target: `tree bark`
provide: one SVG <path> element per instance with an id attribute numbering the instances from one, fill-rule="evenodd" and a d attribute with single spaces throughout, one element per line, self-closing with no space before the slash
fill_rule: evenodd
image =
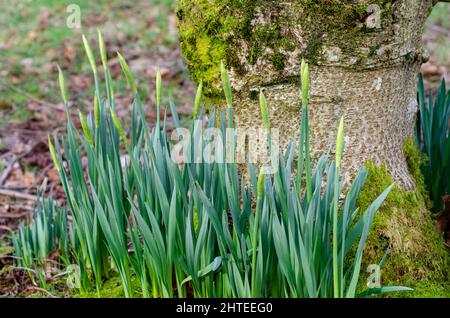
<path id="1" fill-rule="evenodd" d="M 233 90 L 235 120 L 238 127 L 263 126 L 259 115 L 258 90 L 264 90 L 270 110 L 271 126 L 280 130 L 280 146 L 284 147 L 299 133 L 301 104 L 299 76 L 301 59 L 305 58 L 311 65 L 310 125 L 312 156 L 316 158 L 325 152 L 333 149 L 339 117 L 343 115 L 345 119 L 345 149 L 343 161 L 344 180 L 349 180 L 365 161 L 371 160 L 379 164 L 385 163 L 395 179 L 406 188 L 414 188 L 414 183 L 409 174 L 402 148 L 406 138 L 412 137 L 417 108 L 416 95 L 416 83 L 420 65 L 427 57 L 422 48 L 421 37 L 426 19 L 436 1 L 430 0 L 355 0 L 351 1 L 335 0 L 293 0 L 287 1 L 249 0 L 180 0 L 177 11 L 182 48 L 192 77 L 197 81 L 203 80 L 209 102 L 220 105 L 222 100 L 219 72 L 220 60 L 224 60 L 229 70 Z"/>

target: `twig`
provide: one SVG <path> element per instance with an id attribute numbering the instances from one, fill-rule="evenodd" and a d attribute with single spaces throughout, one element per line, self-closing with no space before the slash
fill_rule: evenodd
<path id="1" fill-rule="evenodd" d="M 36 187 L 38 184 L 39 180 L 46 179 L 47 179 L 45 176 L 49 170 L 53 167 L 53 164 L 49 164 L 51 165 L 48 165 L 40 171 L 40 172 L 36 178 L 36 180 L 33 184 L 33 187 Z M 45 193 L 45 189 L 41 192 Z M 47 188 L 48 179 L 46 185 Z"/>
<path id="2" fill-rule="evenodd" d="M 28 286 L 25 290 L 25 291 L 29 290 L 34 291 L 32 290 L 37 291 L 38 291 L 46 293 L 50 298 L 60 298 L 52 294 L 48 291 L 42 288 L 34 286 Z"/>
<path id="3" fill-rule="evenodd" d="M 25 96 L 39 104 L 46 106 L 59 111 L 65 111 L 65 109 L 55 104 L 45 101 L 44 101 L 33 96 L 27 92 L 13 85 L 11 85 L 5 81 L 0 79 L 0 83 L 4 86 L 12 90 L 16 91 L 16 92 Z"/>
<path id="4" fill-rule="evenodd" d="M 5 196 L 12 197 L 20 199 L 28 200 L 37 202 L 41 200 L 43 200 L 46 198 L 43 196 L 39 196 L 19 192 L 2 188 L 0 188 L 0 196 Z M 58 207 L 59 205 L 59 207 L 63 205 L 61 201 L 55 200 L 54 201 Z M 29 210 L 33 210 L 33 208 L 25 205 L 26 206 L 22 206 L 24 209 Z M 70 221 L 71 220 L 70 216 L 68 216 Z"/>
<path id="5" fill-rule="evenodd" d="M 7 218 L 18 219 L 22 218 L 30 213 L 27 212 L 23 213 L 4 213 L 0 212 L 0 218 Z"/>
<path id="6" fill-rule="evenodd" d="M 37 196 L 19 192 L 11 190 L 3 189 L 0 188 L 0 195 L 17 198 L 23 199 L 27 200 L 38 201 L 38 197 Z"/>
<path id="7" fill-rule="evenodd" d="M 12 233 L 14 232 L 12 228 L 5 225 L 0 225 L 0 230 L 4 230 L 9 232 Z"/>
<path id="8" fill-rule="evenodd" d="M 13 157 L 8 164 L 8 165 L 0 176 L 0 188 L 4 183 L 7 179 L 12 170 L 15 163 L 16 162 L 29 154 L 43 139 L 41 136 L 38 140 L 33 143 L 27 151 L 25 151 L 19 155 L 14 155 Z"/>
<path id="9" fill-rule="evenodd" d="M 40 187 L 41 194 L 42 193 L 44 194 L 45 193 L 47 188 L 48 179 L 49 178 L 45 177 Z"/>
<path id="10" fill-rule="evenodd" d="M 0 186 L 2 186 L 8 177 L 12 170 L 14 165 L 18 158 L 17 154 L 16 156 L 15 154 L 11 160 L 10 160 L 0 176 Z"/>

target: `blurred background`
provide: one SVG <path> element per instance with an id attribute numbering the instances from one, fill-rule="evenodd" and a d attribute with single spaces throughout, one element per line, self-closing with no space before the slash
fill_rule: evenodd
<path id="1" fill-rule="evenodd" d="M 441 80 L 445 78 L 448 88 L 450 81 L 450 3 L 438 3 L 434 8 L 426 24 L 426 30 L 423 37 L 423 41 L 430 54 L 430 61 L 422 66 L 422 72 L 426 78 L 426 83 L 429 89 L 435 89 Z"/>
<path id="2" fill-rule="evenodd" d="M 57 83 L 57 64 L 63 69 L 66 77 L 72 108 L 87 112 L 91 109 L 93 92 L 93 80 L 81 40 L 81 33 L 87 34 L 92 46 L 96 50 L 96 28 L 102 31 L 109 54 L 119 116 L 124 118 L 128 113 L 131 99 L 115 53 L 119 50 L 128 62 L 143 92 L 148 105 L 153 105 L 154 79 L 158 65 L 163 75 L 165 95 L 172 93 L 180 113 L 189 114 L 196 86 L 189 80 L 177 41 L 177 23 L 175 13 L 175 0 L 68 0 L 0 0 L 0 228 L 0 238 L 14 228 L 19 221 L 29 213 L 36 199 L 37 189 L 44 195 L 52 193 L 60 200 L 64 200 L 58 185 L 58 177 L 48 153 L 47 136 L 63 131 L 65 122 L 65 115 Z M 423 40 L 431 55 L 431 60 L 422 67 L 428 89 L 435 89 L 442 78 L 450 79 L 450 2 L 436 5 L 429 19 Z M 80 7 L 81 28 L 68 28 L 66 22 L 71 12 L 67 12 L 68 5 L 75 3 Z M 148 106 L 148 117 L 157 118 L 154 108 Z M 0 269 L 2 251 L 0 239 Z"/>

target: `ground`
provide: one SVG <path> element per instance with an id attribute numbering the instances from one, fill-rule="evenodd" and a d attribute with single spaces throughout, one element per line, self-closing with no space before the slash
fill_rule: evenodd
<path id="1" fill-rule="evenodd" d="M 77 0 L 43 0 L 39 1 L 25 0 L 0 0 L 0 20 L 2 24 L 0 31 L 0 295 L 39 295 L 40 291 L 27 285 L 24 272 L 11 270 L 9 239 L 11 231 L 29 214 L 36 199 L 37 188 L 43 196 L 53 194 L 60 202 L 64 201 L 57 174 L 50 159 L 46 142 L 48 134 L 64 130 L 65 115 L 57 83 L 57 65 L 61 66 L 66 76 L 72 108 L 86 111 L 92 107 L 93 81 L 81 40 L 82 32 L 89 38 L 92 47 L 96 47 L 96 28 L 100 29 L 103 33 L 108 50 L 115 87 L 119 116 L 123 117 L 128 114 L 130 101 L 129 89 L 120 71 L 120 66 L 114 52 L 120 51 L 127 60 L 143 92 L 147 106 L 147 116 L 152 119 L 156 118 L 153 90 L 157 66 L 161 68 L 166 92 L 172 92 L 180 113 L 190 114 L 195 87 L 186 70 L 178 43 L 174 0 L 105 0 L 99 1 Z M 424 41 L 431 52 L 431 61 L 422 67 L 430 89 L 444 76 L 450 81 L 450 54 L 448 47 L 450 36 L 450 4 L 439 4 L 433 12 L 428 23 Z M 66 28 L 67 4 L 77 3 L 81 10 L 81 29 Z"/>
<path id="2" fill-rule="evenodd" d="M 96 29 L 101 29 L 107 46 L 120 116 L 128 113 L 130 102 L 130 91 L 122 74 L 115 52 L 119 50 L 128 61 L 149 106 L 154 104 L 153 90 L 156 71 L 159 66 L 163 75 L 165 93 L 172 92 L 180 113 L 189 113 L 191 100 L 194 93 L 194 86 L 186 74 L 177 42 L 176 23 L 173 0 L 127 1 L 75 1 L 81 7 L 82 29 L 70 29 L 65 26 L 67 16 L 66 6 L 74 1 L 15 1 L 12 5 L 2 5 L 0 16 L 3 25 L 9 26 L 0 30 L 0 187 L 5 190 L 36 195 L 35 189 L 46 180 L 42 195 L 50 193 L 58 178 L 52 167 L 46 144 L 47 134 L 63 130 L 65 117 L 57 81 L 57 64 L 63 69 L 68 85 L 70 103 L 75 115 L 78 109 L 85 110 L 92 109 L 93 79 L 82 45 L 81 34 L 86 34 L 92 46 L 96 47 Z M 0 208 L 1 226 L 9 226 L 4 218 L 18 217 L 20 212 L 30 208 L 33 200 L 26 206 L 21 198 L 1 197 Z M 157 117 L 153 107 L 149 107 L 147 114 L 151 119 Z"/>

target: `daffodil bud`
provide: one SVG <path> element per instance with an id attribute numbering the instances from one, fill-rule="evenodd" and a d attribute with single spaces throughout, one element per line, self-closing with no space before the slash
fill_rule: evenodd
<path id="1" fill-rule="evenodd" d="M 92 147 L 93 145 L 93 141 L 91 133 L 85 117 L 82 113 L 83 112 L 79 111 L 79 117 L 82 128 L 83 131 L 87 140 Z"/>
<path id="2" fill-rule="evenodd" d="M 201 80 L 197 89 L 197 93 L 196 93 L 194 106 L 193 115 L 194 118 L 197 118 L 200 107 L 202 95 L 202 91 L 203 83 Z"/>
<path id="3" fill-rule="evenodd" d="M 336 167 L 339 168 L 341 163 L 343 149 L 344 137 L 344 117 L 342 116 L 340 120 L 340 122 L 338 130 L 336 146 Z"/>
<path id="4" fill-rule="evenodd" d="M 102 35 L 100 31 L 101 30 L 97 30 L 98 36 L 99 46 L 101 58 L 103 66 L 103 67 L 106 71 L 108 65 L 107 62 L 107 57 L 105 45 Z"/>
<path id="5" fill-rule="evenodd" d="M 264 125 L 264 126 L 267 130 L 270 129 L 270 122 L 267 104 L 265 97 L 261 89 L 260 94 L 259 101 L 260 105 L 260 109 Z"/>
<path id="6" fill-rule="evenodd" d="M 264 168 L 262 167 L 259 174 L 257 184 L 257 195 L 258 199 L 261 199 L 263 197 L 264 189 L 264 183 L 265 179 Z"/>
<path id="7" fill-rule="evenodd" d="M 113 123 L 117 130 L 118 130 L 119 134 L 125 143 L 127 143 L 127 138 L 122 126 L 122 125 L 119 119 L 114 110 L 111 109 L 110 112 L 111 112 L 111 116 Z"/>
<path id="8" fill-rule="evenodd" d="M 58 67 L 58 77 L 60 89 L 62 99 L 63 99 L 64 104 L 66 104 L 66 106 L 68 101 L 67 94 L 67 89 L 66 87 L 64 75 L 61 69 L 58 64 L 57 69 Z"/>
<path id="9" fill-rule="evenodd" d="M 97 73 L 97 69 L 94 56 L 90 46 L 84 34 L 83 33 L 82 38 L 83 42 L 88 59 L 92 70 L 95 76 Z"/>
<path id="10" fill-rule="evenodd" d="M 130 70 L 128 65 L 122 56 L 118 51 L 117 54 L 117 55 L 123 72 L 130 87 L 135 95 L 137 94 L 137 88 L 135 84 L 134 78 L 133 78 Z"/>
<path id="11" fill-rule="evenodd" d="M 301 76 L 302 96 L 302 104 L 305 108 L 308 103 L 310 86 L 309 69 L 309 67 L 305 60 L 302 60 L 301 67 Z"/>
<path id="12" fill-rule="evenodd" d="M 55 149 L 51 141 L 50 136 L 48 136 L 48 145 L 51 156 L 55 167 L 58 172 L 62 171 L 61 170 L 61 169 L 57 156 Z"/>

